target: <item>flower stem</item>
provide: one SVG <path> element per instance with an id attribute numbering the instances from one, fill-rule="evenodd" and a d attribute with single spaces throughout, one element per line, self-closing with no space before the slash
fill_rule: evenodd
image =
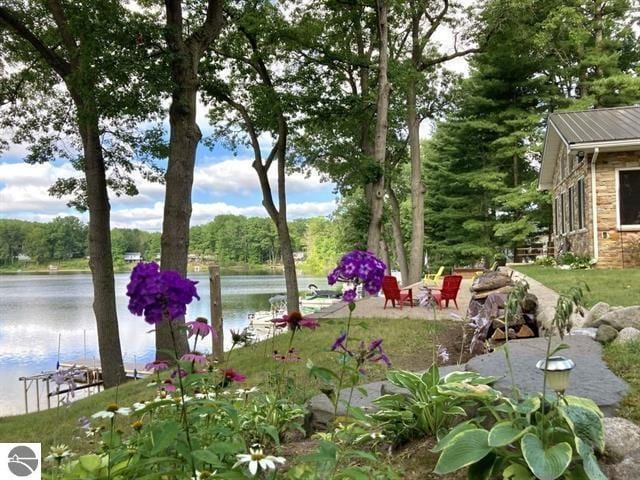
<path id="1" fill-rule="evenodd" d="M 344 361 L 342 362 L 340 375 L 337 387 L 337 391 L 335 392 L 334 411 L 334 420 L 337 416 L 338 405 L 340 400 L 340 392 L 342 388 L 345 373 L 346 369 L 346 357 L 344 353 L 343 355 Z M 346 351 L 348 344 L 353 308 L 349 307 L 349 314 L 347 324 L 346 334 L 344 342 L 344 346 Z"/>

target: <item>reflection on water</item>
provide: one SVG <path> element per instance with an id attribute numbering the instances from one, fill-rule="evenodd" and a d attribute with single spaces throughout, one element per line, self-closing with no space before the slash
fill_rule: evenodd
<path id="1" fill-rule="evenodd" d="M 92 309 L 92 282 L 89 274 L 59 274 L 55 275 L 22 275 L 0 276 L 0 383 L 2 390 L 0 397 L 0 416 L 24 412 L 23 389 L 18 377 L 55 369 L 59 337 L 61 361 L 84 360 L 88 363 L 96 361 L 98 353 L 95 322 Z M 224 325 L 226 331 L 231 328 L 242 328 L 247 325 L 247 315 L 253 311 L 269 309 L 268 297 L 285 290 L 284 277 L 276 275 L 238 275 L 221 277 Z M 148 332 L 152 327 L 141 318 L 133 316 L 127 309 L 126 285 L 129 279 L 128 274 L 116 274 L 116 289 L 120 336 L 125 363 L 142 365 L 153 358 L 154 336 Z M 190 274 L 191 279 L 199 281 L 198 290 L 201 300 L 189 305 L 188 318 L 199 316 L 210 317 L 209 286 L 207 273 Z M 312 282 L 325 289 L 327 279 L 314 277 L 299 277 L 301 289 Z M 35 394 L 33 400 L 30 410 L 35 406 Z"/>

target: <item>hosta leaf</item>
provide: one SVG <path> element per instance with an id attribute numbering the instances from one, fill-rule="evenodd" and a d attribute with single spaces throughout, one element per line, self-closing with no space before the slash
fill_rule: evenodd
<path id="1" fill-rule="evenodd" d="M 470 465 L 482 459 L 491 452 L 491 448 L 488 444 L 487 440 L 489 432 L 483 429 L 477 429 L 463 431 L 454 437 L 448 445 L 443 451 L 435 467 L 434 472 L 438 474 L 445 474 L 450 473 Z"/>
<path id="2" fill-rule="evenodd" d="M 562 405 L 559 409 L 560 413 L 567 423 L 576 437 L 578 437 L 600 451 L 604 451 L 604 441 L 603 422 L 601 417 L 595 411 L 576 405 Z"/>
<path id="3" fill-rule="evenodd" d="M 531 433 L 527 433 L 522 437 L 521 444 L 521 449 L 526 462 L 533 474 L 540 480 L 554 480 L 559 477 L 564 473 L 571 461 L 572 457 L 572 450 L 571 445 L 565 442 L 559 443 L 549 448 L 544 449 L 542 443 L 538 437 Z"/>
<path id="4" fill-rule="evenodd" d="M 531 473 L 529 469 L 519 464 L 512 464 L 503 471 L 503 480 L 531 480 L 535 478 Z"/>
<path id="5" fill-rule="evenodd" d="M 489 432 L 488 442 L 491 447 L 502 447 L 511 444 L 520 438 L 524 434 L 529 432 L 531 427 L 527 428 L 528 429 L 516 428 L 510 421 L 504 421 L 496 424 Z"/>
<path id="6" fill-rule="evenodd" d="M 607 478 L 600 469 L 600 468 L 592 449 L 587 443 L 576 437 L 576 449 L 583 461 L 583 468 L 585 473 L 589 480 L 606 480 Z"/>
<path id="7" fill-rule="evenodd" d="M 595 412 L 598 416 L 602 417 L 604 416 L 601 410 L 596 403 L 592 400 L 588 398 L 567 395 L 563 397 L 563 401 L 570 405 L 580 406 L 587 409 Z"/>
<path id="8" fill-rule="evenodd" d="M 492 452 L 491 452 L 479 461 L 473 464 L 469 467 L 467 476 L 468 480 L 490 480 L 493 476 L 493 471 L 495 467 L 496 455 Z"/>
<path id="9" fill-rule="evenodd" d="M 525 414 L 529 414 L 533 413 L 539 409 L 541 405 L 541 398 L 537 396 L 529 397 L 522 402 L 516 405 L 515 409 L 518 413 Z"/>
<path id="10" fill-rule="evenodd" d="M 459 424 L 450 430 L 449 430 L 447 434 L 441 438 L 432 450 L 433 452 L 437 452 L 441 451 L 448 446 L 449 442 L 459 433 L 466 430 L 476 429 L 477 427 L 472 421 L 467 421 Z"/>

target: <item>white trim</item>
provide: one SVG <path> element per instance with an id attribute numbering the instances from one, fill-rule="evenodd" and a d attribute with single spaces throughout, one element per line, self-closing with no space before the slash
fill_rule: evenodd
<path id="1" fill-rule="evenodd" d="M 620 218 L 619 178 L 619 171 L 633 171 L 640 170 L 640 167 L 622 167 L 615 169 L 615 184 L 616 206 L 616 225 L 618 231 L 640 231 L 640 224 L 629 224 L 621 225 Z"/>
<path id="2" fill-rule="evenodd" d="M 556 133 L 559 138 L 561 139 L 567 150 L 570 150 L 571 148 L 569 144 L 565 139 L 556 126 L 554 125 L 553 120 L 551 120 L 547 123 L 552 126 Z"/>
<path id="3" fill-rule="evenodd" d="M 591 193 L 592 213 L 593 247 L 594 251 L 593 253 L 594 263 L 597 263 L 599 256 L 598 224 L 597 221 L 597 199 L 596 176 L 596 163 L 599 153 L 599 148 L 595 147 L 591 162 Z"/>
<path id="4" fill-rule="evenodd" d="M 582 150 L 594 148 L 599 148 L 603 150 L 611 148 L 619 148 L 636 147 L 640 148 L 640 139 L 632 139 L 630 140 L 600 141 L 593 142 L 573 143 L 570 148 L 572 150 Z"/>

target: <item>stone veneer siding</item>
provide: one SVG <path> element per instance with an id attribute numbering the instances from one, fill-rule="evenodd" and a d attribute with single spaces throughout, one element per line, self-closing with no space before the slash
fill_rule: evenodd
<path id="1" fill-rule="evenodd" d="M 566 150 L 562 148 L 557 158 L 553 181 L 553 237 L 557 253 L 565 237 L 570 251 L 577 255 L 587 255 L 594 258 L 593 236 L 591 169 L 590 165 L 592 154 L 588 154 L 582 162 L 571 161 L 572 165 L 567 161 Z M 602 268 L 640 267 L 640 231 L 618 231 L 617 223 L 616 169 L 621 168 L 640 167 L 640 150 L 630 152 L 612 152 L 600 153 L 596 161 L 596 180 L 598 243 L 599 250 L 597 267 Z M 576 185 L 581 177 L 584 182 L 584 228 L 578 229 L 578 207 L 577 188 L 573 197 L 573 205 L 569 205 L 569 188 Z M 565 223 L 565 232 L 563 236 L 561 226 L 557 224 L 558 213 L 556 209 L 560 202 L 560 195 L 565 193 L 564 213 L 562 217 Z M 574 213 L 574 229 L 569 229 L 569 210 L 572 206 Z"/>
<path id="2" fill-rule="evenodd" d="M 557 167 L 554 174 L 552 197 L 553 222 L 552 226 L 555 251 L 558 252 L 565 236 L 568 246 L 568 250 L 577 255 L 586 255 L 593 258 L 592 214 L 591 201 L 591 182 L 589 156 L 579 163 L 574 160 L 572 165 L 567 164 L 566 150 L 562 148 L 556 161 Z M 578 228 L 578 203 L 577 186 L 580 179 L 584 181 L 584 228 Z M 565 194 L 564 213 L 562 217 L 565 223 L 565 232 L 563 236 L 561 225 L 557 224 L 558 214 L 556 210 L 557 200 L 560 207 L 560 198 L 563 193 Z M 569 208 L 573 208 L 574 215 L 573 222 L 573 230 L 569 226 Z M 574 186 L 573 204 L 569 205 L 569 189 Z M 561 162 L 565 165 L 565 177 L 561 178 L 562 173 Z M 558 227 L 556 232 L 556 224 Z"/>
<path id="3" fill-rule="evenodd" d="M 616 169 L 640 167 L 640 150 L 631 152 L 609 152 L 600 154 L 596 162 L 597 208 L 599 255 L 598 267 L 611 268 L 640 267 L 640 251 L 640 230 L 630 231 L 617 229 L 617 221 L 616 174 Z"/>

